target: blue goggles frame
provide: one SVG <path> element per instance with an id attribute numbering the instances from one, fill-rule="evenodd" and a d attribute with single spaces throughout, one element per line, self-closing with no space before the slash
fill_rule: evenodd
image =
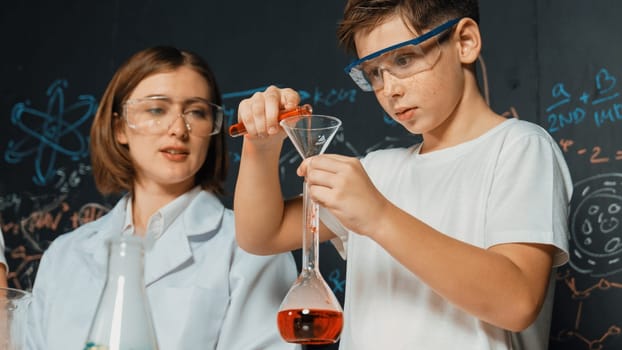
<path id="1" fill-rule="evenodd" d="M 356 84 L 364 91 L 373 91 L 372 87 L 369 83 L 362 70 L 361 70 L 356 67 L 367 61 L 373 59 L 393 50 L 409 45 L 417 45 L 429 39 L 437 36 L 453 26 L 465 17 L 459 17 L 448 21 L 417 37 L 385 48 L 370 54 L 354 61 L 344 68 L 344 72 L 349 75 Z"/>

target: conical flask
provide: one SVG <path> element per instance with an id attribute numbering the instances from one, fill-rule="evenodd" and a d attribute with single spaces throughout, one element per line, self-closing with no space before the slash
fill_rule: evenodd
<path id="1" fill-rule="evenodd" d="M 140 236 L 121 235 L 108 241 L 109 247 L 108 277 L 94 318 L 86 341 L 85 350 L 158 350 L 157 342 L 144 283 L 144 255 L 143 240 Z"/>
<path id="2" fill-rule="evenodd" d="M 297 279 L 282 302 L 277 317 L 278 328 L 284 340 L 291 343 L 306 344 L 326 344 L 335 343 L 339 338 L 343 324 L 343 311 L 339 302 L 321 275 L 319 268 L 319 205 L 309 198 L 306 181 L 303 190 L 303 230 L 302 267 L 301 272 Z M 323 153 L 341 125 L 341 121 L 335 117 L 318 115 L 292 117 L 282 120 L 280 124 L 301 156 L 305 158 Z"/>

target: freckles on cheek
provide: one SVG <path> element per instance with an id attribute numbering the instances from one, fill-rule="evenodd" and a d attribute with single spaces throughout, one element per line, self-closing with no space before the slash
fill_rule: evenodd
<path id="1" fill-rule="evenodd" d="M 447 94 L 447 88 L 449 87 L 442 78 L 433 80 L 429 79 L 424 83 L 425 88 L 419 90 L 421 96 L 425 98 L 426 97 L 431 97 L 442 96 Z"/>

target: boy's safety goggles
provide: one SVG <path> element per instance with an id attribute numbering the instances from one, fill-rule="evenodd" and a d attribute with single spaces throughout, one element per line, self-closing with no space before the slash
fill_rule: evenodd
<path id="1" fill-rule="evenodd" d="M 462 18 L 455 18 L 438 26 L 427 32 L 413 39 L 396 44 L 375 52 L 351 63 L 344 70 L 363 91 L 372 91 L 381 89 L 384 85 L 383 76 L 385 71 L 398 78 L 405 78 L 430 68 L 435 64 L 440 56 L 440 52 L 439 35 L 452 28 Z"/>

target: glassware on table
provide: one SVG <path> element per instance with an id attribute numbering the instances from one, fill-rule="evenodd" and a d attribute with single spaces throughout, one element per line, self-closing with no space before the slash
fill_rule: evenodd
<path id="1" fill-rule="evenodd" d="M 321 275 L 319 268 L 319 205 L 309 198 L 307 184 L 305 181 L 303 192 L 303 228 L 302 269 L 300 274 L 281 304 L 277 318 L 279 330 L 284 340 L 291 343 L 306 344 L 328 344 L 337 342 L 343 326 L 343 311 L 339 302 Z M 313 115 L 303 115 L 290 117 L 282 120 L 280 124 L 301 156 L 305 158 L 323 153 L 341 125 L 341 121 L 337 118 L 331 116 Z"/>
<path id="2" fill-rule="evenodd" d="M 143 240 L 140 236 L 121 235 L 109 241 L 108 277 L 83 350 L 157 350 L 158 346 L 144 283 L 144 255 Z"/>
<path id="3" fill-rule="evenodd" d="M 28 309 L 32 298 L 30 292 L 22 290 L 10 288 L 0 288 L 0 350 L 17 350 L 26 349 L 25 344 L 25 337 L 26 333 Z"/>

